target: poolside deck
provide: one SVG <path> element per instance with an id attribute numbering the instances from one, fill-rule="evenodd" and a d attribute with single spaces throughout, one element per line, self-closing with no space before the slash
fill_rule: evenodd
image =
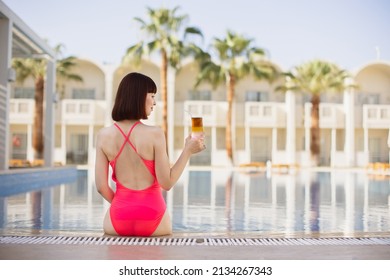
<path id="1" fill-rule="evenodd" d="M 96 234 L 78 234 L 76 235 L 46 235 L 26 236 L 4 235 L 0 236 L 0 259 L 5 260 L 390 260 L 390 237 L 355 237 L 347 238 L 333 237 L 291 238 L 272 237 L 268 238 L 264 237 L 256 238 L 247 235 L 233 236 L 212 236 L 197 234 L 176 235 L 168 237 L 148 238 L 127 238 L 109 237 Z"/>

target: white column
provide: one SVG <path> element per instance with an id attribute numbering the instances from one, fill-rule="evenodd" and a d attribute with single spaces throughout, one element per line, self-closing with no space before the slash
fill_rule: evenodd
<path id="1" fill-rule="evenodd" d="M 0 17 L 0 50 L 1 48 L 0 57 L 0 120 L 2 120 L 0 123 L 0 170 L 7 170 L 9 166 L 8 167 L 9 153 L 9 135 L 10 131 L 9 126 L 9 120 L 10 88 L 8 83 L 8 79 L 9 71 L 11 64 L 12 40 L 12 21 L 4 17 Z"/>
<path id="2" fill-rule="evenodd" d="M 354 92 L 353 88 L 345 89 L 344 96 L 344 101 L 345 123 L 345 149 L 344 147 L 346 158 L 346 165 L 350 167 L 355 166 L 355 126 L 354 121 L 355 123 L 354 113 L 355 115 L 354 108 Z M 352 82 L 349 78 L 346 82 L 347 85 L 351 85 Z"/>
<path id="3" fill-rule="evenodd" d="M 369 162 L 369 132 L 367 127 L 364 127 L 364 152 L 365 160 L 365 164 L 366 166 Z"/>
<path id="4" fill-rule="evenodd" d="M 250 153 L 251 149 L 250 144 L 251 146 L 251 141 L 250 137 L 251 137 L 250 133 L 250 129 L 249 125 L 246 124 L 245 127 L 245 153 L 247 160 L 245 161 L 250 162 L 251 160 L 251 155 Z"/>
<path id="5" fill-rule="evenodd" d="M 66 162 L 66 138 L 66 126 L 63 122 L 61 125 L 61 148 L 62 158 L 62 162 L 65 166 Z"/>
<path id="6" fill-rule="evenodd" d="M 331 131 L 331 165 L 332 167 L 336 165 L 336 157 L 335 159 L 336 151 L 336 138 L 337 136 L 336 129 L 332 128 Z"/>
<path id="7" fill-rule="evenodd" d="M 274 157 L 277 153 L 277 128 L 273 128 L 272 131 L 272 162 L 274 162 Z"/>
<path id="8" fill-rule="evenodd" d="M 34 157 L 34 152 L 32 142 L 32 124 L 28 124 L 27 127 L 27 160 L 31 161 L 29 162 L 33 161 Z"/>
<path id="9" fill-rule="evenodd" d="M 167 142 L 169 157 L 170 157 L 170 161 L 174 161 L 174 132 L 175 124 L 174 119 L 175 109 L 174 111 L 175 105 L 175 79 L 176 71 L 173 67 L 168 67 L 167 83 L 168 93 L 168 101 L 167 99 L 168 105 L 167 119 L 168 125 L 168 144 Z"/>
<path id="10" fill-rule="evenodd" d="M 56 61 L 50 59 L 47 61 L 46 80 L 45 105 L 44 121 L 44 166 L 49 167 L 53 166 L 54 162 L 54 150 L 55 136 L 54 132 L 55 126 L 54 127 L 55 122 L 54 105 L 55 94 L 56 74 Z"/>
<path id="11" fill-rule="evenodd" d="M 287 117 L 286 120 L 286 155 L 287 157 L 286 162 L 289 164 L 295 164 L 296 162 L 296 115 L 295 96 L 293 92 L 291 91 L 287 91 L 286 94 L 286 99 L 285 101 Z"/>

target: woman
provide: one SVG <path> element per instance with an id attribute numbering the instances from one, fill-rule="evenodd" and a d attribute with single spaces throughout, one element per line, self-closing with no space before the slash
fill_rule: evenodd
<path id="1" fill-rule="evenodd" d="M 195 139 L 190 136 L 186 138 L 183 152 L 171 168 L 166 150 L 166 141 L 163 131 L 158 127 L 144 125 L 140 120 L 145 119 L 150 115 L 155 105 L 155 95 L 157 91 L 156 85 L 151 78 L 139 73 L 130 73 L 124 77 L 119 85 L 112 113 L 114 124 L 99 131 L 97 136 L 96 149 L 95 181 L 98 192 L 111 204 L 104 219 L 103 226 L 105 234 L 127 236 L 153 236 L 168 235 L 172 233 L 172 228 L 170 219 L 162 193 L 162 189 L 169 191 L 180 177 L 191 155 L 199 152 L 205 149 L 204 140 L 204 135 Z M 109 185 L 109 169 L 110 165 L 112 169 L 112 178 L 116 185 L 115 194 Z"/>

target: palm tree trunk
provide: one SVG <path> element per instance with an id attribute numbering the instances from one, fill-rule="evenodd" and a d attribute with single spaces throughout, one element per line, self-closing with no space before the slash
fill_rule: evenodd
<path id="1" fill-rule="evenodd" d="M 35 82 L 35 107 L 33 133 L 33 147 L 35 152 L 34 159 L 42 159 L 43 157 L 44 142 L 43 141 L 43 109 L 44 87 L 44 79 L 42 76 L 38 76 Z"/>
<path id="2" fill-rule="evenodd" d="M 319 118 L 320 120 L 319 112 L 320 96 L 317 94 L 313 94 L 312 97 L 311 102 L 312 106 L 311 113 L 311 122 L 310 133 L 311 137 L 310 142 L 310 150 L 311 154 L 312 162 L 313 165 L 318 166 L 319 164 L 320 152 L 320 135 Z"/>
<path id="3" fill-rule="evenodd" d="M 162 113 L 162 127 L 166 138 L 167 148 L 167 153 L 168 151 L 168 141 L 170 141 L 170 139 L 168 139 L 168 125 L 167 116 L 168 112 L 167 89 L 167 80 L 168 64 L 168 60 L 167 55 L 165 50 L 162 50 L 162 68 L 160 72 L 161 86 L 161 90 L 163 106 Z"/>
<path id="4" fill-rule="evenodd" d="M 227 114 L 226 133 L 226 147 L 228 158 L 229 158 L 231 163 L 234 164 L 233 159 L 232 137 L 232 119 L 234 96 L 235 81 L 234 76 L 228 74 L 227 87 L 228 92 L 227 96 L 228 106 Z"/>

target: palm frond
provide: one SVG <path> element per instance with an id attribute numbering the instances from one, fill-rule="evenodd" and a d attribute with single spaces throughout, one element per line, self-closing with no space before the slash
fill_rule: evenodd
<path id="1" fill-rule="evenodd" d="M 127 64 L 132 63 L 139 64 L 145 52 L 144 48 L 144 44 L 142 40 L 141 42 L 129 47 L 127 50 L 125 55 L 123 56 L 122 61 L 123 64 Z"/>
<path id="2" fill-rule="evenodd" d="M 294 67 L 289 76 L 293 85 L 295 89 L 307 94 L 320 95 L 321 93 L 332 92 L 342 92 L 346 87 L 345 80 L 350 76 L 345 70 L 341 69 L 336 65 L 332 63 L 326 61 L 320 60 L 314 60 L 305 63 L 301 65 Z"/>

